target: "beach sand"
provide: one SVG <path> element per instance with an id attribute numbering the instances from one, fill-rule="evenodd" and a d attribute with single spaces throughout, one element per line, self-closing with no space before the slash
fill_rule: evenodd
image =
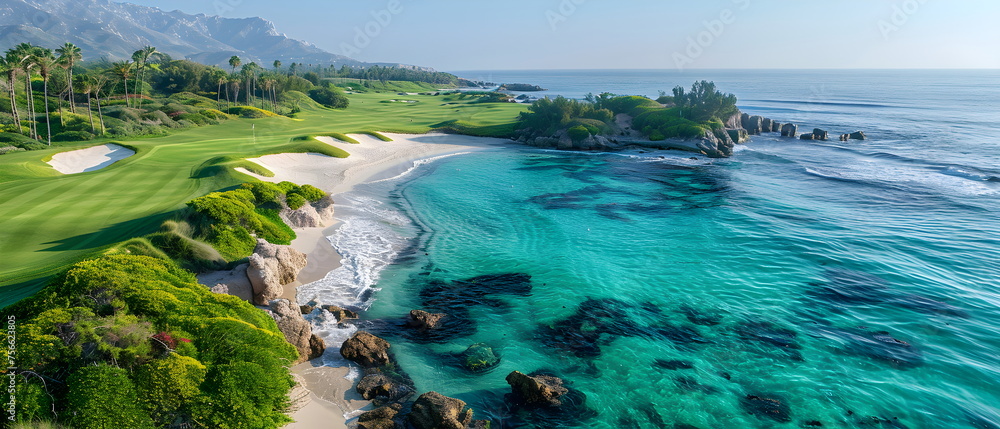
<path id="1" fill-rule="evenodd" d="M 510 143 L 505 140 L 441 134 L 412 135 L 381 133 L 394 141 L 385 142 L 368 135 L 350 135 L 361 144 L 352 144 L 321 136 L 319 140 L 350 152 L 349 158 L 335 158 L 317 154 L 279 154 L 250 159 L 275 173 L 274 177 L 261 177 L 244 170 L 242 172 L 269 182 L 289 181 L 299 184 L 310 184 L 331 193 L 336 201 L 337 195 L 351 190 L 357 185 L 374 179 L 391 178 L 408 171 L 417 161 L 455 153 L 469 152 Z M 308 391 L 308 400 L 303 399 L 291 416 L 296 421 L 285 428 L 292 429 L 331 428 L 347 428 L 347 415 L 356 416 L 359 410 L 372 408 L 369 402 L 360 397 L 353 388 L 354 382 L 347 378 L 349 367 L 324 367 L 321 358 L 292 367 L 292 372 Z M 295 301 L 296 287 L 322 279 L 326 274 L 340 266 L 341 258 L 327 238 L 339 227 L 336 222 L 322 228 L 296 228 L 297 239 L 292 242 L 292 247 L 308 255 L 308 266 L 299 274 L 298 281 L 286 286 L 282 297 Z M 337 349 L 329 348 L 325 353 L 340 353 Z"/>
<path id="2" fill-rule="evenodd" d="M 52 159 L 48 163 L 55 169 L 61 173 L 66 174 L 73 174 L 98 170 L 109 166 L 118 161 L 129 157 L 135 154 L 133 150 L 114 144 L 108 144 L 77 150 L 58 153 L 52 156 Z"/>

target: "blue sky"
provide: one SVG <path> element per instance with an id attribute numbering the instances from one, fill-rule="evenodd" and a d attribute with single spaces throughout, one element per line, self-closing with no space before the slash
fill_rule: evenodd
<path id="1" fill-rule="evenodd" d="M 591 0 L 375 0 L 353 1 L 307 0 L 131 0 L 135 4 L 236 18 L 258 16 L 273 21 L 279 31 L 339 54 L 345 53 L 360 60 L 416 64 L 447 70 L 645 68 L 1000 68 L 1000 27 L 994 22 L 1000 14 L 1000 2 L 993 0 Z M 357 37 L 367 30 L 369 38 Z"/>

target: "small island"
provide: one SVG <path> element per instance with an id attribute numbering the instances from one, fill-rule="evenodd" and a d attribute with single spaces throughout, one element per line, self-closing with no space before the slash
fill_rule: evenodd
<path id="1" fill-rule="evenodd" d="M 515 83 L 513 84 L 502 84 L 498 89 L 498 91 L 528 92 L 537 92 L 546 91 L 546 89 L 541 87 L 542 86 L 527 84 Z"/>

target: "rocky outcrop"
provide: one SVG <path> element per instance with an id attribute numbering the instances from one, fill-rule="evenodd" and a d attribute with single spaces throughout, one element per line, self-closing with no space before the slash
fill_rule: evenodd
<path id="1" fill-rule="evenodd" d="M 857 131 L 848 135 L 848 139 L 853 140 L 867 140 L 867 138 L 866 134 L 862 131 Z"/>
<path id="2" fill-rule="evenodd" d="M 249 260 L 249 266 L 247 270 L 247 274 L 253 289 L 253 302 L 258 305 L 267 305 L 272 300 L 282 296 L 283 286 L 295 281 L 299 272 L 307 265 L 306 255 L 288 246 L 275 245 L 263 240 L 258 240 L 257 245 Z"/>
<path id="3" fill-rule="evenodd" d="M 411 310 L 407 319 L 407 326 L 422 330 L 428 330 L 435 329 L 440 326 L 441 320 L 447 315 L 440 313 L 431 313 L 420 310 Z"/>
<path id="4" fill-rule="evenodd" d="M 322 309 L 327 311 L 340 323 L 350 320 L 355 320 L 359 318 L 359 316 L 356 312 L 333 305 L 327 305 L 322 307 Z"/>
<path id="5" fill-rule="evenodd" d="M 517 371 L 513 371 L 505 379 L 512 389 L 512 396 L 515 403 L 528 406 L 549 407 L 562 405 L 560 398 L 568 392 L 567 388 L 563 386 L 563 380 L 556 377 L 542 375 L 530 376 Z"/>
<path id="6" fill-rule="evenodd" d="M 366 370 L 366 374 L 358 383 L 355 390 L 365 399 L 374 401 L 378 404 L 384 404 L 404 401 L 415 393 L 415 388 L 412 381 L 409 377 L 396 372 L 384 371 L 380 369 L 372 368 Z"/>
<path id="7" fill-rule="evenodd" d="M 797 125 L 789 123 L 782 125 L 781 130 L 781 135 L 784 137 L 791 137 L 793 138 L 797 136 Z"/>
<path id="8" fill-rule="evenodd" d="M 764 117 L 763 119 L 762 117 L 762 122 L 761 131 L 764 132 L 771 132 L 773 125 L 773 121 L 769 118 Z"/>
<path id="9" fill-rule="evenodd" d="M 742 122 L 742 112 L 736 111 L 738 112 L 732 115 L 724 121 L 724 125 L 727 130 L 741 129 L 744 128 Z"/>
<path id="10" fill-rule="evenodd" d="M 340 352 L 343 357 L 364 367 L 379 367 L 385 365 L 391 361 L 388 352 L 390 344 L 383 339 L 364 331 L 359 331 L 346 341 L 342 345 Z"/>
<path id="11" fill-rule="evenodd" d="M 773 132 L 780 132 L 783 125 L 782 123 L 776 121 L 772 121 L 770 131 Z"/>
<path id="12" fill-rule="evenodd" d="M 520 84 L 517 83 L 513 84 L 503 84 L 496 90 L 501 91 L 531 92 L 537 92 L 544 91 L 547 90 L 537 85 L 525 84 Z"/>
<path id="13" fill-rule="evenodd" d="M 741 129 L 728 129 L 727 132 L 729 133 L 731 140 L 738 144 L 743 144 L 749 141 L 749 136 L 748 132 L 744 129 L 740 128 Z"/>
<path id="14" fill-rule="evenodd" d="M 325 345 L 322 339 L 312 333 L 312 325 L 303 318 L 300 309 L 294 306 L 288 300 L 280 299 L 271 302 L 269 308 L 272 316 L 286 340 L 296 348 L 299 354 L 299 358 L 295 363 L 301 363 L 321 356 L 325 350 Z"/>
<path id="15" fill-rule="evenodd" d="M 813 132 L 814 140 L 818 140 L 825 141 L 829 139 L 829 134 L 827 131 L 817 128 L 813 130 Z"/>
<path id="16" fill-rule="evenodd" d="M 359 416 L 357 420 L 357 424 L 358 429 L 394 429 L 401 428 L 402 424 L 396 419 L 401 416 L 402 404 L 394 403 L 364 413 Z"/>
<path id="17" fill-rule="evenodd" d="M 499 365 L 501 361 L 494 351 L 489 345 L 482 343 L 478 343 L 472 345 L 465 351 L 460 354 L 460 361 L 462 366 L 467 370 L 474 373 L 481 373 L 489 370 Z"/>
<path id="18" fill-rule="evenodd" d="M 466 429 L 472 421 L 473 411 L 466 408 L 466 402 L 454 398 L 450 398 L 435 392 L 429 392 L 420 396 L 413 405 L 412 410 L 408 418 L 410 423 L 417 429 Z"/>
<path id="19" fill-rule="evenodd" d="M 800 137 L 801 140 L 814 140 L 815 138 L 814 134 L 810 133 L 804 133 L 806 134 L 802 134 Z"/>
<path id="20" fill-rule="evenodd" d="M 742 119 L 743 123 L 743 128 L 747 130 L 750 135 L 758 135 L 762 132 L 763 128 L 763 117 L 754 115 L 755 116 L 744 114 Z"/>
<path id="21" fill-rule="evenodd" d="M 280 214 L 281 218 L 290 226 L 294 228 L 301 228 L 322 227 L 328 225 L 333 221 L 334 209 L 334 202 L 331 196 L 328 195 L 317 201 L 305 205 L 296 210 L 285 207 Z"/>
<path id="22" fill-rule="evenodd" d="M 705 131 L 705 136 L 694 144 L 700 152 L 711 158 L 724 158 L 732 156 L 734 151 L 735 143 L 726 132 L 720 132 L 720 136 L 716 136 L 712 131 Z"/>

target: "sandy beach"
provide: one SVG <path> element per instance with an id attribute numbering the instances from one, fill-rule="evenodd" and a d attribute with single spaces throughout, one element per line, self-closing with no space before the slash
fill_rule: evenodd
<path id="1" fill-rule="evenodd" d="M 351 135 L 359 144 L 346 143 L 326 136 L 318 139 L 351 153 L 348 158 L 335 158 L 317 154 L 279 154 L 250 159 L 275 173 L 275 177 L 264 177 L 241 171 L 265 181 L 274 182 L 288 181 L 300 184 L 310 184 L 331 193 L 336 201 L 339 194 L 349 191 L 360 183 L 394 177 L 413 168 L 415 162 L 445 155 L 474 151 L 505 144 L 506 140 L 443 134 L 413 135 L 382 133 L 394 141 L 385 142 L 368 135 Z M 291 416 L 296 421 L 285 427 L 290 429 L 329 428 L 347 428 L 347 415 L 353 416 L 370 405 L 355 392 L 352 381 L 347 378 L 349 367 L 324 367 L 321 358 L 292 367 L 292 371 L 297 380 L 304 381 L 306 389 Z M 292 247 L 308 255 L 308 266 L 299 274 L 298 281 L 286 286 L 283 297 L 294 301 L 297 287 L 322 279 L 326 274 L 340 266 L 341 259 L 327 238 L 334 233 L 339 225 L 335 223 L 317 228 L 296 228 L 297 239 L 292 242 Z M 328 348 L 326 353 L 339 353 L 335 348 Z"/>

